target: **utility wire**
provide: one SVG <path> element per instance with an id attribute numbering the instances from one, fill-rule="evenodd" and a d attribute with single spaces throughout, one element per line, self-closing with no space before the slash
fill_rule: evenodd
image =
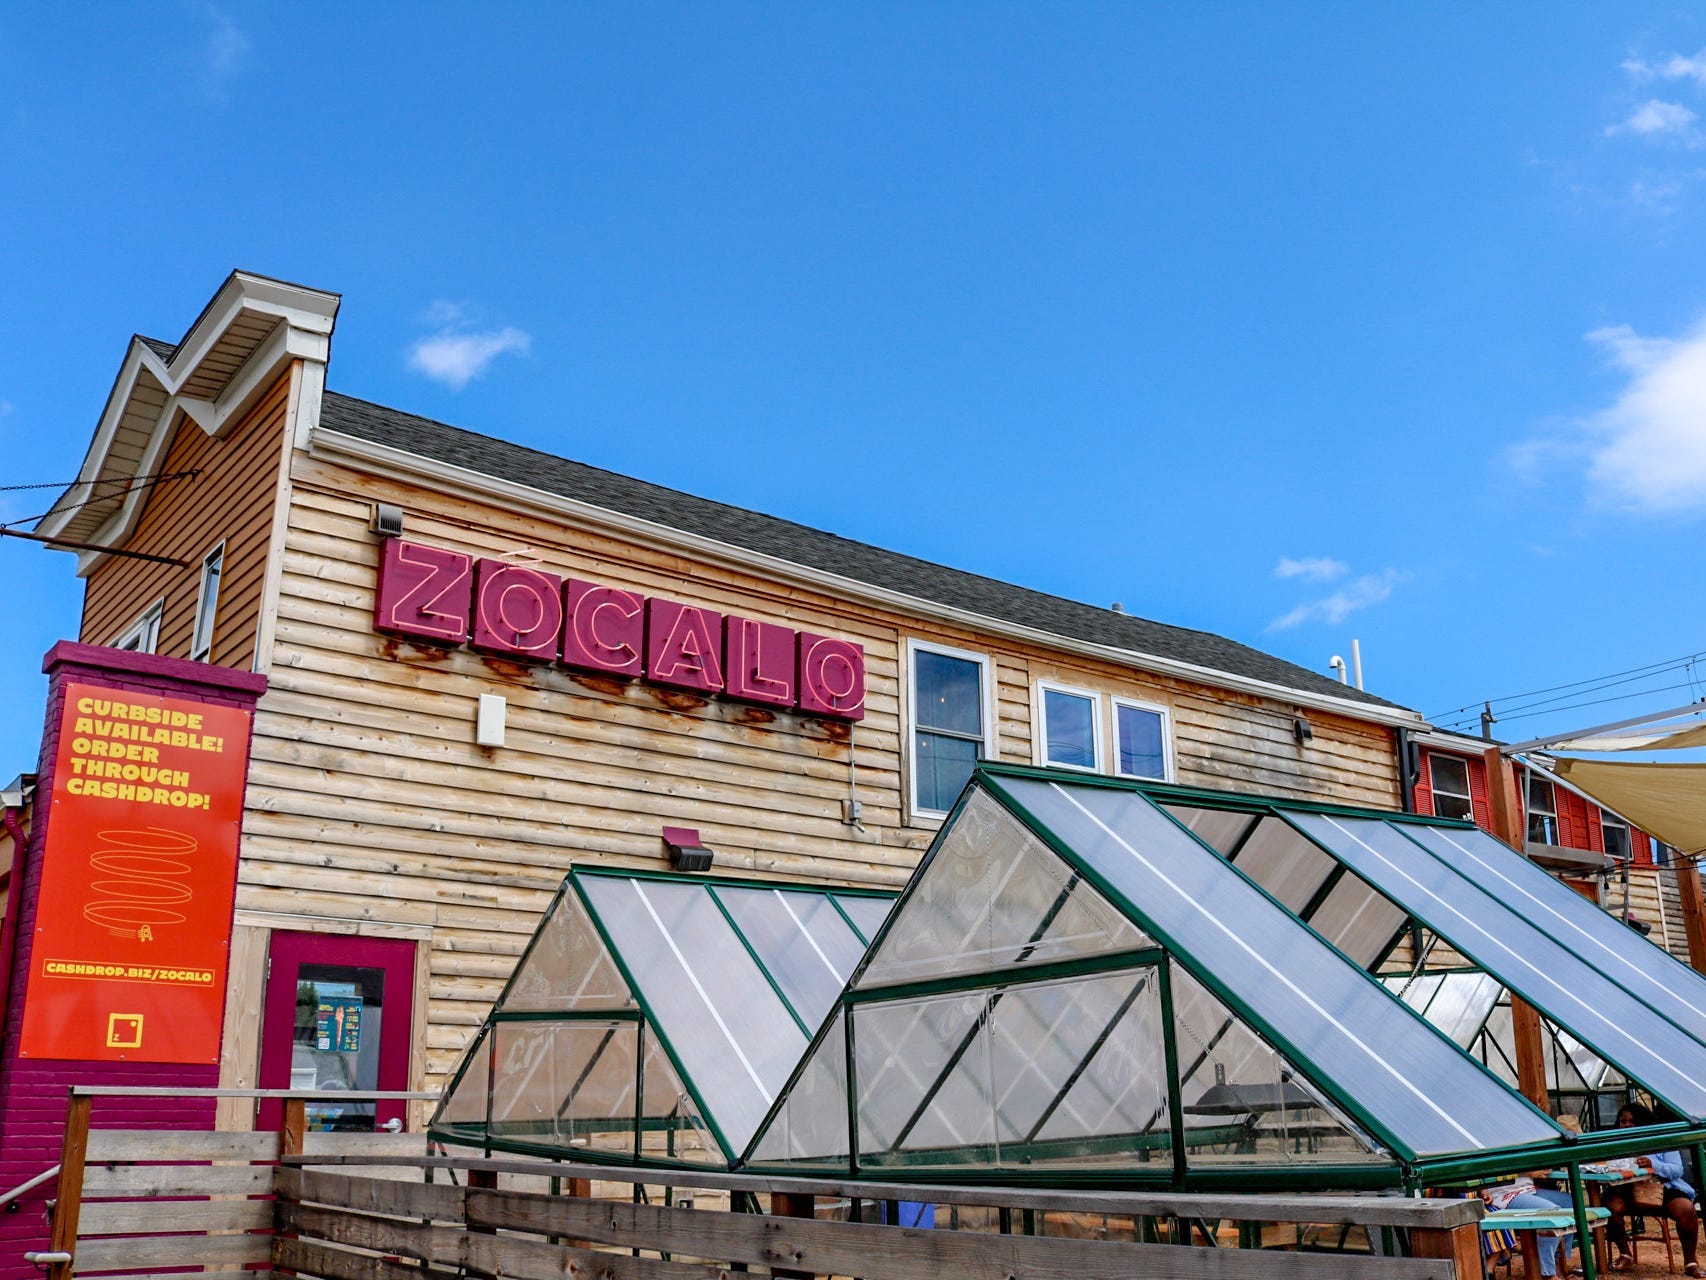
<path id="1" fill-rule="evenodd" d="M 57 488 L 67 489 L 80 484 L 102 485 L 136 484 L 142 482 L 155 482 L 192 476 L 198 473 L 193 470 L 173 473 L 153 473 L 130 477 L 118 477 L 85 481 L 81 479 L 59 482 L 48 482 L 0 486 L 0 492 L 9 492 Z"/>
<path id="2" fill-rule="evenodd" d="M 196 469 L 170 473 L 157 473 L 131 478 L 100 479 L 91 481 L 75 481 L 70 484 L 107 485 L 126 485 L 125 494 L 148 488 L 173 480 L 198 477 L 199 473 Z M 0 522 L 0 532 L 15 526 L 38 521 L 55 512 L 74 510 L 115 495 L 111 493 L 98 495 L 92 494 L 81 501 L 51 508 L 46 512 L 31 516 Z M 69 487 L 61 484 L 47 483 L 26 485 L 0 486 L 0 492 Z"/>
<path id="3" fill-rule="evenodd" d="M 1655 674 L 1674 668 L 1685 668 L 1706 657 L 1706 650 L 1682 656 L 1676 659 L 1652 663 L 1600 676 L 1515 694 L 1477 700 L 1459 707 L 1450 709 L 1429 718 L 1437 721 L 1464 712 L 1477 712 L 1485 702 L 1506 703 L 1572 689 L 1580 689 L 1584 686 L 1600 686 L 1645 673 Z"/>

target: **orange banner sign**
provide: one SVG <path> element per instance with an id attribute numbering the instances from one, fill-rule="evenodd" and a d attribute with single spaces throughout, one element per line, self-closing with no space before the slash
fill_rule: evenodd
<path id="1" fill-rule="evenodd" d="M 65 690 L 20 1049 L 28 1057 L 164 1063 L 215 1063 L 218 1059 L 251 715 L 247 710 L 70 683 Z"/>

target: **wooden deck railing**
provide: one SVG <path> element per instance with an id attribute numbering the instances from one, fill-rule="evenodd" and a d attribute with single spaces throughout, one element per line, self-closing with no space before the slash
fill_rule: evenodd
<path id="1" fill-rule="evenodd" d="M 453 1275 L 528 1280 L 604 1277 L 614 1280 L 712 1280 L 758 1269 L 779 1276 L 854 1276 L 869 1280 L 968 1280 L 972 1277 L 1143 1277 L 1249 1280 L 1475 1280 L 1481 1273 L 1477 1202 L 1361 1196 L 1171 1194 L 855 1183 L 712 1172 L 623 1170 L 588 1164 L 424 1155 L 423 1135 L 303 1134 L 300 1105 L 288 1106 L 282 1133 L 151 1133 L 87 1129 L 87 1098 L 72 1097 L 70 1121 L 83 1117 L 83 1159 L 66 1161 L 54 1242 L 72 1257 L 53 1274 L 141 1277 L 180 1267 L 250 1267 L 326 1280 L 440 1280 Z M 1277 1231 L 1259 1224 L 1328 1224 L 1335 1240 L 1344 1228 L 1362 1228 L 1373 1240 L 1406 1241 L 1409 1256 L 1207 1246 L 1270 1243 Z M 838 1220 L 861 1203 L 890 1200 L 936 1204 L 938 1230 Z"/>

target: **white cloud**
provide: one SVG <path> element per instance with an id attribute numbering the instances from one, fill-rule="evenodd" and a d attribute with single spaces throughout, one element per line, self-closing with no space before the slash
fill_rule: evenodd
<path id="1" fill-rule="evenodd" d="M 1351 614 L 1383 602 L 1391 596 L 1395 585 L 1407 576 L 1391 567 L 1379 573 L 1358 577 L 1330 595 L 1301 603 L 1269 624 L 1269 631 L 1286 630 L 1311 620 L 1331 625 L 1341 623 Z"/>
<path id="2" fill-rule="evenodd" d="M 1676 54 L 1656 62 L 1632 58 L 1622 64 L 1625 71 L 1637 80 L 1645 81 L 1656 78 L 1669 79 L 1691 79 L 1706 89 L 1706 49 L 1691 58 Z"/>
<path id="3" fill-rule="evenodd" d="M 1694 125 L 1698 117 L 1694 111 L 1679 103 L 1652 99 L 1636 107 L 1622 123 L 1610 126 L 1605 131 L 1608 136 L 1631 134 L 1647 138 L 1674 137 L 1691 142 L 1698 140 L 1699 135 Z"/>
<path id="4" fill-rule="evenodd" d="M 413 343 L 407 361 L 412 368 L 458 391 L 471 380 L 483 374 L 494 359 L 506 353 L 527 354 L 531 348 L 531 335 L 513 326 L 480 329 L 475 327 L 478 317 L 468 306 L 450 301 L 436 300 L 423 313 L 423 321 L 436 329 L 435 333 Z"/>
<path id="5" fill-rule="evenodd" d="M 1644 338 L 1627 325 L 1598 329 L 1587 335 L 1629 379 L 1615 402 L 1585 420 L 1588 456 L 1587 477 L 1602 502 L 1649 514 L 1688 514 L 1706 511 L 1706 322 L 1705 318 L 1679 339 Z"/>
<path id="6" fill-rule="evenodd" d="M 1348 565 L 1328 557 L 1313 557 L 1297 558 L 1281 557 L 1274 570 L 1274 576 L 1284 579 L 1300 578 L 1306 581 L 1330 581 L 1342 576 L 1348 571 Z"/>

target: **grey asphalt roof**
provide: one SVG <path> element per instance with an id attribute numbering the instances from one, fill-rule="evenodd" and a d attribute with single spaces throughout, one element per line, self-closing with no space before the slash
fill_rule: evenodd
<path id="1" fill-rule="evenodd" d="M 341 433 L 747 550 L 939 604 L 1079 641 L 1119 648 L 1307 692 L 1389 707 L 1397 705 L 1220 635 L 1155 622 L 958 570 L 764 514 L 691 495 L 330 391 L 324 397 L 321 426 Z"/>

